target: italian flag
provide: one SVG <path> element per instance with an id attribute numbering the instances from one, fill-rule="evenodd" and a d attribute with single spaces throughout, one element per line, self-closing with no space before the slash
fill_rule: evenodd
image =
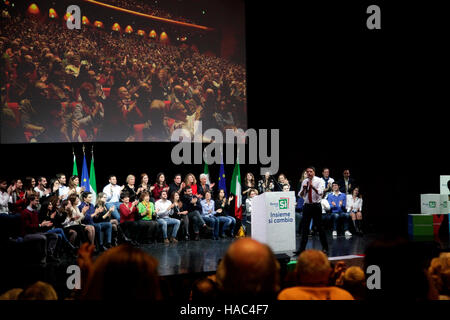
<path id="1" fill-rule="evenodd" d="M 96 196 L 97 195 L 97 191 L 96 178 L 94 164 L 94 157 L 93 153 L 92 153 L 90 169 L 90 175 L 89 179 L 91 192 Z"/>
<path id="2" fill-rule="evenodd" d="M 207 177 L 207 179 L 206 184 L 210 185 L 210 178 L 208 165 L 205 161 L 204 166 L 204 173 Z"/>
<path id="3" fill-rule="evenodd" d="M 242 219 L 242 195 L 241 186 L 240 169 L 238 160 L 237 159 L 234 169 L 232 177 L 230 192 L 235 195 L 235 217 L 239 219 Z"/>
<path id="4" fill-rule="evenodd" d="M 73 170 L 72 175 L 74 176 L 78 176 L 78 172 L 77 168 L 76 159 L 75 153 L 73 151 Z"/>

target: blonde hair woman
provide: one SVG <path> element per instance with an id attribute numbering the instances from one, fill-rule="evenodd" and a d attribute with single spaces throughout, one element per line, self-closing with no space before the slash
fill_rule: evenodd
<path id="1" fill-rule="evenodd" d="M 194 174 L 190 173 L 188 173 L 185 178 L 184 181 L 186 186 L 190 186 L 192 190 L 192 194 L 197 195 L 197 182 L 195 177 Z"/>

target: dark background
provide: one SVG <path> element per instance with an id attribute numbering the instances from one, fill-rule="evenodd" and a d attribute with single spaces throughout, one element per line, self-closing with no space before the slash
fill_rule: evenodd
<path id="1" fill-rule="evenodd" d="M 441 2 L 381 1 L 351 3 L 333 1 L 308 3 L 285 1 L 246 1 L 246 59 L 248 74 L 248 128 L 280 128 L 280 169 L 295 187 L 302 171 L 307 165 L 314 165 L 320 175 L 323 165 L 330 168 L 332 177 L 340 179 L 344 167 L 350 168 L 352 176 L 359 181 L 364 201 L 363 216 L 375 232 L 404 234 L 407 230 L 407 214 L 420 212 L 420 193 L 439 193 L 439 174 L 450 174 L 447 157 L 448 105 L 448 85 L 449 63 L 447 9 Z M 148 173 L 153 180 L 160 171 L 164 171 L 170 180 L 175 172 L 200 174 L 203 169 L 203 165 L 173 166 L 170 159 L 172 143 L 95 143 L 94 148 L 98 190 L 107 184 L 107 176 L 113 172 L 123 184 L 127 174 Z M 44 175 L 48 178 L 59 172 L 72 173 L 72 147 L 78 157 L 78 170 L 81 175 L 81 144 L 43 144 L 39 145 L 1 145 L 2 174 L 8 178 Z M 382 30 L 368 30 L 366 26 L 366 7 L 377 3 L 381 8 Z M 210 165 L 211 179 L 217 182 L 219 165 Z M 258 173 L 258 166 L 241 165 L 242 178 L 247 170 Z M 233 165 L 226 165 L 228 187 L 231 180 Z M 86 153 L 89 167 L 90 153 Z M 91 150 L 91 144 L 86 144 L 86 149 Z"/>

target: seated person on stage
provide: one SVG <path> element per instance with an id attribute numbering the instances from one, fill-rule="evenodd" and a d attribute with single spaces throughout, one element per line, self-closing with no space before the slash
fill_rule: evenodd
<path id="1" fill-rule="evenodd" d="M 190 223 L 193 227 L 194 232 L 195 236 L 194 240 L 198 241 L 200 239 L 199 235 L 200 227 L 201 227 L 209 231 L 213 230 L 207 225 L 200 212 L 202 212 L 202 208 L 199 200 L 193 193 L 191 186 L 187 185 L 184 189 L 184 194 L 182 198 L 183 206 L 188 212 L 188 216 L 190 221 Z"/>
<path id="2" fill-rule="evenodd" d="M 58 261 L 55 256 L 58 237 L 55 233 L 48 232 L 48 228 L 52 226 L 52 222 L 48 221 L 39 222 L 39 214 L 37 210 L 39 203 L 39 197 L 35 194 L 30 194 L 27 199 L 28 206 L 21 212 L 22 234 L 24 242 L 33 241 L 39 242 L 43 245 L 40 246 L 42 261 L 45 264 L 47 256 L 49 261 Z"/>
<path id="3" fill-rule="evenodd" d="M 275 191 L 285 191 L 285 186 L 288 186 L 287 191 L 294 191 L 291 187 L 289 182 L 284 174 L 280 174 L 278 178 L 277 188 L 275 188 Z"/>
<path id="4" fill-rule="evenodd" d="M 363 201 L 359 194 L 359 188 L 355 187 L 352 192 L 352 195 L 347 195 L 347 199 L 346 206 L 347 211 L 350 215 L 355 228 L 357 234 L 362 234 L 362 207 Z"/>
<path id="5" fill-rule="evenodd" d="M 173 217 L 180 220 L 180 226 L 183 221 L 183 225 L 185 234 L 185 239 L 187 242 L 190 238 L 189 237 L 189 222 L 188 211 L 184 209 L 183 203 L 182 202 L 180 198 L 180 194 L 176 191 L 174 191 L 171 195 L 170 201 L 174 204 L 173 211 Z M 180 175 L 180 179 L 181 181 L 181 177 Z"/>
<path id="6" fill-rule="evenodd" d="M 100 215 L 103 210 L 99 208 L 95 209 L 95 207 L 92 203 L 92 196 L 91 192 L 82 192 L 82 203 L 78 206 L 81 211 L 84 207 L 88 207 L 84 215 L 83 224 L 89 225 L 93 225 L 95 227 L 96 239 L 98 241 L 99 251 L 106 250 L 111 247 L 112 235 L 112 226 L 110 222 L 95 222 L 94 219 L 96 219 L 98 215 Z M 106 244 L 103 246 L 104 238 L 106 235 Z"/>
<path id="7" fill-rule="evenodd" d="M 121 187 L 117 185 L 117 180 L 116 176 L 112 175 L 110 175 L 108 181 L 109 179 L 109 184 L 107 185 L 103 188 L 103 192 L 107 195 L 106 207 L 108 210 L 112 207 L 113 207 L 112 218 L 116 219 L 116 220 L 120 221 L 120 215 L 118 210 L 120 205 L 120 195 L 124 187 Z"/>
<path id="8" fill-rule="evenodd" d="M 149 178 L 147 174 L 146 173 L 142 173 L 141 176 L 141 183 L 138 187 L 137 193 L 137 197 L 140 199 L 142 193 L 145 192 L 149 193 L 149 195 L 151 195 L 155 187 L 154 186 L 150 186 L 149 182 Z M 154 198 L 153 200 L 150 196 L 150 202 L 154 203 Z"/>
<path id="9" fill-rule="evenodd" d="M 128 175 L 126 179 L 126 183 L 122 191 L 123 193 L 127 193 L 130 199 L 130 202 L 135 202 L 133 201 L 137 200 L 137 189 L 135 185 L 135 176 L 130 174 L 131 175 Z"/>
<path id="10" fill-rule="evenodd" d="M 322 219 L 324 227 L 325 228 L 327 227 L 329 223 L 327 222 L 332 220 L 331 209 L 331 207 L 326 197 L 321 200 L 322 212 Z"/>
<path id="11" fill-rule="evenodd" d="M 188 173 L 185 177 L 184 181 L 185 185 L 186 186 L 190 186 L 192 189 L 192 194 L 196 196 L 198 193 L 197 186 L 197 182 L 195 177 L 192 173 Z"/>
<path id="12" fill-rule="evenodd" d="M 324 181 L 325 188 L 324 191 L 324 197 L 326 200 L 327 195 L 332 192 L 332 184 L 335 180 L 334 179 L 330 177 L 330 173 L 329 168 L 323 168 L 322 174 L 322 178 Z"/>
<path id="13" fill-rule="evenodd" d="M 105 203 L 106 203 L 107 195 L 101 191 L 98 195 L 97 202 L 95 208 L 95 209 L 99 211 L 99 213 L 94 219 L 94 223 L 110 222 L 112 226 L 112 235 L 114 235 L 112 239 L 112 244 L 117 245 L 118 231 L 118 227 L 119 221 L 111 217 L 114 210 L 114 207 L 110 207 L 110 209 L 107 209 Z"/>
<path id="14" fill-rule="evenodd" d="M 11 236 L 17 236 L 18 233 L 20 233 L 20 224 L 21 224 L 19 212 L 11 212 L 9 209 L 9 205 L 12 204 L 12 199 L 11 195 L 13 192 L 14 186 L 10 186 L 8 187 L 6 179 L 0 179 L 0 241 L 4 239 L 7 240 Z"/>
<path id="15" fill-rule="evenodd" d="M 332 269 L 327 257 L 323 252 L 316 250 L 305 250 L 299 255 L 295 271 L 296 281 L 298 286 L 287 288 L 281 291 L 278 296 L 278 300 L 354 300 L 351 294 L 344 290 L 334 286 L 329 286 L 330 276 L 332 272 Z"/>
<path id="16" fill-rule="evenodd" d="M 134 202 L 130 202 L 130 198 L 129 193 L 125 192 L 121 194 L 122 203 L 119 207 L 120 219 L 120 226 L 124 232 L 127 238 L 130 238 L 133 245 L 138 244 L 135 242 L 142 242 L 145 237 L 149 234 L 149 224 L 138 223 L 140 222 L 135 220 L 138 215 L 138 211 L 137 206 L 140 201 L 136 200 Z"/>
<path id="17" fill-rule="evenodd" d="M 67 180 L 65 174 L 61 173 L 58 173 L 56 176 L 57 180 L 58 180 L 60 185 L 59 188 L 59 196 L 62 196 L 62 200 L 67 199 L 68 195 L 69 189 L 66 185 Z"/>
<path id="18" fill-rule="evenodd" d="M 144 224 L 148 225 L 149 234 L 148 235 L 151 240 L 156 241 L 156 235 L 158 224 L 156 220 L 157 216 L 155 211 L 155 207 L 153 202 L 151 202 L 149 192 L 143 191 L 140 195 L 140 201 L 137 207 L 140 219 L 138 221 L 139 224 Z"/>
<path id="19" fill-rule="evenodd" d="M 70 254 L 75 249 L 66 236 L 65 232 L 61 227 L 61 220 L 66 219 L 58 215 L 59 207 L 59 201 L 58 197 L 54 196 L 49 199 L 49 201 L 44 203 L 41 207 L 39 214 L 39 221 L 41 225 L 47 222 L 51 222 L 45 226 L 41 227 L 42 231 L 53 233 L 57 234 L 58 238 L 58 243 L 64 244 L 64 249 L 68 250 Z"/>
<path id="20" fill-rule="evenodd" d="M 166 191 L 166 193 L 169 189 L 168 185 L 166 183 L 165 179 L 165 175 L 162 173 L 158 173 L 156 182 L 153 186 L 154 188 L 152 192 L 152 195 L 155 202 L 159 200 L 161 197 L 161 193 L 162 191 Z"/>
<path id="21" fill-rule="evenodd" d="M 334 182 L 332 185 L 332 190 L 333 192 L 328 195 L 327 199 L 329 203 L 331 210 L 331 214 L 333 221 L 333 231 L 332 233 L 333 237 L 337 237 L 337 223 L 340 218 L 343 222 L 345 232 L 345 236 L 352 236 L 348 229 L 348 221 L 350 214 L 346 210 L 346 195 L 340 192 L 338 183 Z"/>
<path id="22" fill-rule="evenodd" d="M 223 239 L 225 236 L 225 231 L 230 229 L 230 237 L 233 238 L 235 233 L 236 219 L 230 215 L 230 204 L 234 197 L 231 194 L 227 199 L 225 196 L 225 190 L 220 188 L 218 196 L 215 202 L 216 217 L 219 219 L 219 225 L 222 225 L 222 231 L 220 235 Z"/>
<path id="23" fill-rule="evenodd" d="M 273 178 L 271 177 L 269 172 L 266 172 L 264 176 L 262 178 L 258 183 L 258 189 L 260 194 L 264 193 L 265 192 L 270 192 L 275 190 L 275 184 Z"/>
<path id="24" fill-rule="evenodd" d="M 182 193 L 183 188 L 185 187 L 185 183 L 183 182 L 182 181 L 181 174 L 176 174 L 174 177 L 173 181 L 169 186 L 169 197 L 171 198 L 173 193 L 176 192 L 178 192 L 180 196 Z"/>
<path id="25" fill-rule="evenodd" d="M 165 244 L 169 244 L 169 241 L 167 233 L 167 225 L 173 225 L 173 230 L 171 235 L 170 242 L 174 243 L 178 242 L 176 238 L 180 224 L 180 220 L 169 217 L 173 214 L 173 209 L 175 205 L 167 198 L 167 191 L 163 190 L 160 195 L 161 195 L 161 199 L 157 200 L 155 203 L 155 211 L 157 215 L 157 223 L 162 227 L 164 242 Z"/>
<path id="26" fill-rule="evenodd" d="M 79 187 L 79 177 L 77 176 L 71 176 L 69 179 L 68 187 L 68 191 L 67 195 L 68 197 L 72 194 L 74 194 L 78 196 L 79 197 L 81 197 L 82 192 L 86 191 L 84 187 Z"/>
<path id="27" fill-rule="evenodd" d="M 343 178 L 338 181 L 338 183 L 340 187 L 340 191 L 345 194 L 352 194 L 352 191 L 353 189 L 356 185 L 356 183 L 354 179 L 350 177 L 350 171 L 349 169 L 345 169 L 343 172 Z"/>
<path id="28" fill-rule="evenodd" d="M 198 186 L 198 196 L 204 198 L 206 190 L 212 192 L 212 188 L 214 187 L 215 183 L 209 184 L 207 184 L 207 175 L 203 173 L 204 174 L 200 174 L 199 181 L 200 179 L 200 183 Z"/>
<path id="29" fill-rule="evenodd" d="M 202 208 L 202 216 L 206 223 L 211 225 L 213 229 L 213 233 L 212 238 L 214 240 L 218 240 L 219 238 L 219 220 L 216 216 L 215 205 L 214 201 L 211 198 L 211 192 L 206 190 L 205 195 L 205 199 L 204 199 L 200 201 Z"/>
<path id="30" fill-rule="evenodd" d="M 86 225 L 81 223 L 84 218 L 85 213 L 90 207 L 85 206 L 81 212 L 78 207 L 81 202 L 79 197 L 73 194 L 68 197 L 68 201 L 69 201 L 71 205 L 68 209 L 68 213 L 67 215 L 70 220 L 70 228 L 75 230 L 81 242 L 89 241 L 90 244 L 95 244 L 95 227 L 92 225 Z"/>
<path id="31" fill-rule="evenodd" d="M 38 180 L 38 184 L 34 189 L 34 191 L 38 193 L 40 198 L 48 197 L 51 191 L 47 188 L 47 179 L 44 177 L 39 177 Z"/>
<path id="32" fill-rule="evenodd" d="M 280 266 L 269 246 L 250 238 L 243 238 L 231 244 L 228 249 L 224 257 L 219 264 L 216 273 L 216 279 L 219 297 L 226 299 L 231 299 L 238 301 L 244 301 L 249 299 L 274 300 L 280 288 Z"/>
<path id="33" fill-rule="evenodd" d="M 246 209 L 242 216 L 242 226 L 243 226 L 246 233 L 246 234 L 251 235 L 249 234 L 251 233 L 247 232 L 247 229 L 251 228 L 251 222 L 252 202 L 252 198 L 258 195 L 258 190 L 254 189 L 249 192 L 249 195 L 246 201 L 245 207 Z"/>

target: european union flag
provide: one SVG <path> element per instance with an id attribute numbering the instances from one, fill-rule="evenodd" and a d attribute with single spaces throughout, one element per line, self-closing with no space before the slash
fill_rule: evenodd
<path id="1" fill-rule="evenodd" d="M 227 197 L 226 180 L 224 166 L 223 162 L 222 161 L 220 168 L 219 178 L 218 180 L 219 190 L 222 189 L 223 189 L 225 193 L 225 197 Z"/>
<path id="2" fill-rule="evenodd" d="M 85 188 L 85 191 L 90 192 L 90 184 L 89 177 L 86 160 L 85 155 L 83 155 L 83 163 L 81 181 L 80 186 Z"/>

